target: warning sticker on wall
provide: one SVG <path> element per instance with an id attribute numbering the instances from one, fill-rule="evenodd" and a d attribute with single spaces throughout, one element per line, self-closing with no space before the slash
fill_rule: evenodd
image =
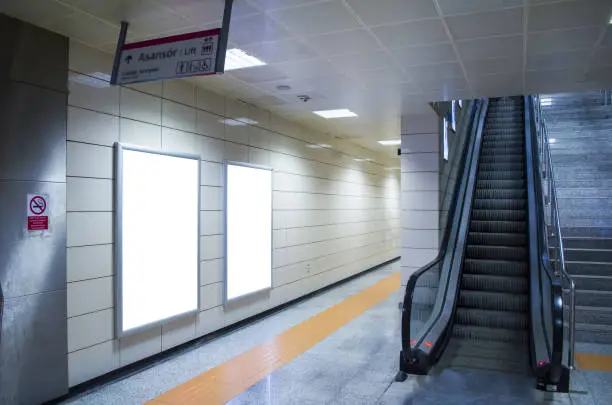
<path id="1" fill-rule="evenodd" d="M 27 231 L 49 231 L 49 196 L 46 194 L 28 194 L 27 195 Z"/>

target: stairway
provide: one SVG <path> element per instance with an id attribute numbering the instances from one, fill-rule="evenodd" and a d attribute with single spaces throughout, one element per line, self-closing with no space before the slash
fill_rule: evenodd
<path id="1" fill-rule="evenodd" d="M 528 356 L 529 293 L 528 272 L 528 247 L 525 166 L 524 123 L 524 103 L 521 97 L 490 100 L 482 142 L 475 193 L 473 200 L 469 231 L 462 274 L 461 286 L 452 336 L 445 353 L 449 367 L 464 367 L 516 373 L 527 373 L 529 369 Z"/>

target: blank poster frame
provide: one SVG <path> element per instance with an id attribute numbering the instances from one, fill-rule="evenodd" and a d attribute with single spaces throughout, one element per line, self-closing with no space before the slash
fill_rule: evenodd
<path id="1" fill-rule="evenodd" d="M 115 183 L 114 187 L 115 195 L 114 235 L 115 293 L 115 337 L 120 338 L 153 328 L 180 318 L 197 314 L 200 307 L 200 259 L 201 255 L 200 246 L 200 237 L 201 231 L 200 227 L 201 187 L 201 159 L 200 155 L 181 153 L 175 153 L 142 147 L 124 144 L 117 142 L 115 146 Z M 191 310 L 123 331 L 123 203 L 123 171 L 124 167 L 123 156 L 123 151 L 132 151 L 193 160 L 197 160 L 197 206 L 194 215 L 197 226 L 197 260 L 196 264 L 197 282 L 194 288 L 197 299 L 196 309 Z"/>
<path id="2" fill-rule="evenodd" d="M 270 167 L 241 162 L 229 161 L 224 161 L 224 211 L 225 215 L 224 222 L 225 237 L 224 246 L 224 277 L 225 281 L 224 296 L 224 304 L 225 306 L 271 290 L 273 283 L 273 278 L 272 271 L 274 267 L 273 256 L 273 183 L 271 179 L 270 196 L 270 253 L 270 278 L 269 287 L 258 289 L 237 297 L 229 298 L 229 277 L 228 254 L 228 239 L 229 241 L 228 222 L 229 217 L 228 210 L 228 166 L 234 166 L 245 167 L 255 169 L 270 171 L 272 175 L 273 169 Z"/>

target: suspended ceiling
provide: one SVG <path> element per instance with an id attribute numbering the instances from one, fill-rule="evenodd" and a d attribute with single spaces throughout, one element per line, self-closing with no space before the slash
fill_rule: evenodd
<path id="1" fill-rule="evenodd" d="M 336 136 L 351 138 L 366 147 L 394 153 L 395 148 L 378 146 L 376 140 L 398 138 L 401 115 L 417 115 L 429 111 L 428 101 L 559 91 L 577 91 L 610 87 L 612 80 L 612 29 L 608 29 L 612 11 L 612 0 L 235 0 L 229 46 L 242 49 L 267 62 L 267 66 L 233 71 L 222 76 L 195 79 L 198 84 L 258 105 Z M 130 21 L 129 41 L 169 35 L 220 26 L 224 0 L 1 0 L 0 11 L 67 36 L 110 53 L 114 51 L 120 20 Z M 358 114 L 359 118 L 326 120 L 312 114 L 312 110 L 349 108 Z M 309 102 L 302 102 L 297 95 L 309 95 Z M 277 86 L 289 86 L 290 90 L 279 90 Z"/>

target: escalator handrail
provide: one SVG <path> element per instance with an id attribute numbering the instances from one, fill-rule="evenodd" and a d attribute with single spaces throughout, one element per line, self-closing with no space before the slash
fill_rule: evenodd
<path id="1" fill-rule="evenodd" d="M 527 156 L 527 174 L 528 186 L 535 194 L 533 203 L 535 212 L 536 230 L 537 266 L 539 274 L 547 277 L 551 287 L 552 302 L 544 302 L 545 298 L 541 293 L 544 280 L 540 276 L 540 314 L 547 351 L 547 358 L 537 357 L 533 359 L 536 372 L 540 369 L 547 373 L 547 381 L 556 385 L 561 379 L 563 368 L 562 362 L 564 337 L 563 332 L 563 293 L 561 281 L 553 270 L 549 260 L 547 234 L 545 220 L 545 214 L 542 196 L 543 185 L 539 170 L 540 164 L 538 150 L 538 142 L 535 130 L 533 97 L 525 97 L 526 106 L 525 127 L 527 140 L 526 147 L 530 149 Z M 544 310 L 545 305 L 550 305 L 552 314 L 552 348 L 549 344 L 550 340 L 546 333 Z"/>
<path id="2" fill-rule="evenodd" d="M 448 247 L 453 225 L 456 221 L 452 221 L 447 224 L 439 253 L 434 260 L 429 263 L 412 274 L 407 282 L 402 309 L 402 353 L 407 354 L 411 351 L 412 345 L 410 333 L 411 331 L 410 325 L 412 321 L 411 309 L 415 290 L 419 278 L 438 264 L 445 258 L 448 253 L 453 254 L 455 249 L 449 251 Z M 466 166 L 469 160 L 467 150 L 473 150 L 477 138 L 475 133 L 484 119 L 483 112 L 486 102 L 481 100 L 476 100 L 470 106 L 472 109 L 468 115 L 469 123 L 466 127 L 466 132 L 465 136 L 470 136 L 471 139 L 465 143 L 461 156 L 461 160 L 458 173 L 464 173 L 462 179 L 466 178 L 465 174 L 469 174 L 469 167 Z M 460 192 L 463 187 L 464 180 L 458 181 L 453 192 L 453 197 L 452 201 L 457 201 Z M 456 209 L 459 204 L 453 204 L 449 211 L 448 218 L 454 218 Z"/>

